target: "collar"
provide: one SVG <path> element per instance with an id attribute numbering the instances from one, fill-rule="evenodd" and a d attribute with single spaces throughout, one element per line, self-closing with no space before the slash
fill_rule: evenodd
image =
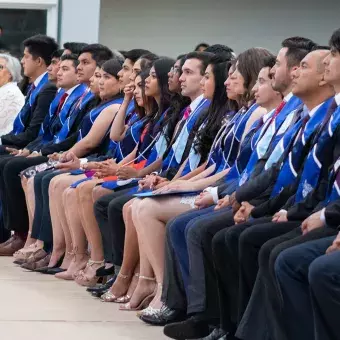
<path id="1" fill-rule="evenodd" d="M 67 91 L 66 92 L 68 95 L 69 97 L 75 89 L 80 85 L 78 84 L 76 85 L 75 86 L 71 88 Z"/>
<path id="2" fill-rule="evenodd" d="M 263 115 L 263 121 L 264 123 L 272 116 L 276 109 L 273 109 L 273 110 Z"/>
<path id="3" fill-rule="evenodd" d="M 293 93 L 291 92 L 284 97 L 284 101 L 287 103 L 293 96 Z"/>
<path id="4" fill-rule="evenodd" d="M 191 113 L 195 111 L 199 104 L 202 100 L 203 98 L 203 94 L 199 96 L 193 101 L 192 101 L 190 105 Z"/>
<path id="5" fill-rule="evenodd" d="M 336 102 L 339 107 L 340 105 L 340 93 L 339 93 L 334 96 L 336 97 L 334 97 Z"/>
<path id="6" fill-rule="evenodd" d="M 310 111 L 308 109 L 304 104 L 304 109 L 303 111 L 311 117 L 313 117 L 313 116 L 316 112 L 324 103 L 323 101 L 322 103 L 321 103 L 315 107 Z"/>
<path id="7" fill-rule="evenodd" d="M 34 82 L 35 87 L 37 87 L 42 79 L 47 73 L 46 71 L 45 73 L 41 74 Z"/>
<path id="8" fill-rule="evenodd" d="M 17 87 L 17 83 L 13 82 L 9 82 L 0 87 L 0 89 L 4 89 L 12 87 Z"/>

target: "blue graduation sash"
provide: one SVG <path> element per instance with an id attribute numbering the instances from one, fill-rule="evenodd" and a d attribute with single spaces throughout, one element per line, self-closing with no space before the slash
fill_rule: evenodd
<path id="1" fill-rule="evenodd" d="M 92 127 L 95 121 L 102 111 L 109 106 L 113 105 L 114 104 L 121 104 L 123 100 L 123 98 L 118 98 L 102 103 L 96 107 L 91 110 L 84 118 L 78 133 L 78 142 L 82 139 L 88 134 Z"/>
<path id="2" fill-rule="evenodd" d="M 92 100 L 95 96 L 92 92 L 87 89 L 86 90 L 87 92 L 84 97 L 80 97 L 73 105 L 71 111 L 68 116 L 68 117 L 63 125 L 63 126 L 59 132 L 54 138 L 54 143 L 59 143 L 67 138 L 76 119 L 79 112 L 81 112 L 90 100 Z"/>
<path id="3" fill-rule="evenodd" d="M 112 156 L 116 161 L 118 163 L 134 150 L 140 138 L 142 132 L 147 121 L 147 117 L 143 117 L 143 118 L 136 121 L 131 125 L 129 127 L 125 134 L 125 136 L 123 140 L 117 143 L 112 140 L 110 144 L 110 149 L 112 149 Z"/>
<path id="4" fill-rule="evenodd" d="M 163 161 L 162 171 L 165 171 L 171 168 L 179 168 L 188 140 L 188 138 L 196 122 L 200 116 L 204 109 L 208 108 L 210 104 L 210 100 L 202 99 L 200 103 L 192 113 L 185 123 L 180 133 L 173 144 L 167 156 Z"/>
<path id="5" fill-rule="evenodd" d="M 72 91 L 71 95 L 68 96 L 62 108 L 59 113 L 58 117 L 54 117 L 58 104 L 56 108 L 50 106 L 49 116 L 47 117 L 48 123 L 45 125 L 46 118 L 43 124 L 40 131 L 43 135 L 43 143 L 46 143 L 56 138 L 56 135 L 52 135 L 51 130 L 51 123 L 52 125 L 55 118 L 59 119 L 59 126 L 62 128 L 74 103 L 81 97 L 86 89 L 86 87 L 84 84 L 80 84 Z M 61 89 L 62 94 L 66 92 Z M 58 93 L 57 97 L 61 98 Z M 59 100 L 58 103 L 59 105 Z"/>
<path id="6" fill-rule="evenodd" d="M 24 106 L 22 108 L 15 119 L 13 125 L 13 129 L 11 133 L 15 134 L 16 135 L 22 132 L 26 129 L 26 124 L 28 123 L 31 113 L 31 109 L 35 102 L 37 97 L 41 90 L 48 81 L 48 74 L 46 73 L 40 81 L 36 88 L 33 90 L 31 90 L 33 85 L 31 85 L 30 89 L 27 96 Z"/>
<path id="7" fill-rule="evenodd" d="M 263 130 L 267 126 L 263 122 L 263 117 L 262 117 L 256 121 L 251 128 L 245 137 L 240 147 L 240 151 L 238 156 L 234 164 L 228 173 L 225 179 L 226 182 L 232 181 L 238 179 L 241 175 L 248 163 L 250 157 L 255 149 L 257 142 L 260 137 Z M 267 121 L 271 119 L 271 118 L 274 113 L 274 110 L 270 116 L 269 116 Z"/>
<path id="8" fill-rule="evenodd" d="M 336 107 L 338 108 L 333 112 L 331 117 L 328 123 L 324 128 L 320 136 L 317 140 L 307 158 L 305 163 L 299 184 L 295 197 L 295 202 L 297 203 L 301 201 L 316 187 L 319 180 L 325 154 L 325 153 L 329 152 L 328 147 L 331 141 L 331 139 L 335 130 L 340 124 L 340 107 Z"/>
<path id="9" fill-rule="evenodd" d="M 332 170 L 329 175 L 329 186 L 328 191 L 326 195 L 326 197 L 324 201 L 327 206 L 329 203 L 339 199 L 340 197 L 340 157 L 335 163 Z"/>
<path id="10" fill-rule="evenodd" d="M 333 100 L 333 97 L 323 103 L 309 120 L 305 126 L 302 133 L 300 128 L 297 137 L 291 150 L 281 166 L 280 171 L 272 192 L 271 197 L 274 197 L 280 193 L 283 188 L 291 184 L 297 178 L 298 172 L 301 167 L 301 155 L 303 148 L 310 140 L 313 134 L 317 129 L 322 122 Z"/>

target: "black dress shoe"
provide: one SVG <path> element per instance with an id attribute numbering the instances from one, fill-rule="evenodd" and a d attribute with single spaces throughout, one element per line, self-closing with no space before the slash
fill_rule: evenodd
<path id="1" fill-rule="evenodd" d="M 165 305 L 157 312 L 152 314 L 140 315 L 140 319 L 146 323 L 151 325 L 158 326 L 165 326 L 165 325 L 183 320 L 187 317 L 185 311 L 172 309 Z"/>
<path id="2" fill-rule="evenodd" d="M 193 316 L 188 319 L 184 321 L 175 323 L 169 324 L 164 327 L 164 334 L 169 337 L 175 339 L 181 340 L 192 339 L 196 339 L 208 336 L 210 332 L 209 322 L 207 320 L 203 320 L 195 316 Z"/>
<path id="3" fill-rule="evenodd" d="M 86 290 L 94 296 L 99 297 L 112 287 L 112 286 L 116 279 L 116 275 L 113 275 L 115 276 L 110 279 L 104 284 L 97 285 L 96 287 L 88 288 Z"/>
<path id="4" fill-rule="evenodd" d="M 49 268 L 46 272 L 45 274 L 50 275 L 54 275 L 58 273 L 65 272 L 66 270 L 67 269 L 63 269 L 58 267 L 56 268 Z"/>
<path id="5" fill-rule="evenodd" d="M 56 265 L 52 267 L 48 267 L 48 266 L 36 269 L 35 272 L 40 272 L 38 273 L 53 275 L 50 272 L 51 269 L 60 269 L 60 265 L 61 266 L 65 256 L 65 254 L 64 253 L 58 261 L 57 261 Z M 62 271 L 64 271 L 63 269 Z"/>

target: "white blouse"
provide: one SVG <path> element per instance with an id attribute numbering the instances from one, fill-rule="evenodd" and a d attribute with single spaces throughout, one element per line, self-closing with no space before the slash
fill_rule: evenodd
<path id="1" fill-rule="evenodd" d="M 24 96 L 18 87 L 16 83 L 10 82 L 0 87 L 0 137 L 12 131 L 14 121 L 17 115 L 23 106 L 25 102 L 25 98 Z"/>

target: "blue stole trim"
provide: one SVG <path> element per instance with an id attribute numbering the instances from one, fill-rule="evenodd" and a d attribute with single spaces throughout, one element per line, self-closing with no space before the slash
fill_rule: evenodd
<path id="1" fill-rule="evenodd" d="M 60 89 L 60 91 L 58 91 L 55 97 L 51 103 L 49 107 L 49 114 L 47 115 L 46 116 L 41 126 L 38 137 L 39 136 L 43 136 L 44 134 L 49 135 L 50 135 L 49 126 L 52 122 L 52 120 L 54 116 L 59 105 L 59 102 L 65 91 L 64 89 Z"/>
<path id="2" fill-rule="evenodd" d="M 262 132 L 266 125 L 262 125 L 263 117 L 259 118 L 253 125 L 250 130 L 245 137 L 240 147 L 240 151 L 238 156 L 234 164 L 228 173 L 224 181 L 228 182 L 240 178 L 242 172 L 247 165 L 250 157 L 256 146 L 258 140 Z M 272 115 L 267 119 L 271 120 Z"/>
<path id="3" fill-rule="evenodd" d="M 22 108 L 15 119 L 13 124 L 13 128 L 12 132 L 15 136 L 16 135 L 24 131 L 29 120 L 31 113 L 32 107 L 34 104 L 38 95 L 43 87 L 48 83 L 48 74 L 46 73 L 40 81 L 37 87 L 32 91 L 31 90 L 33 85 L 31 85 L 28 96 L 26 99 L 24 106 Z"/>
<path id="4" fill-rule="evenodd" d="M 92 127 L 95 121 L 103 110 L 109 106 L 113 105 L 114 104 L 121 104 L 123 100 L 123 98 L 118 98 L 102 103 L 96 107 L 91 110 L 84 118 L 78 133 L 78 142 L 82 139 L 88 134 Z"/>
<path id="5" fill-rule="evenodd" d="M 329 185 L 327 194 L 325 200 L 325 205 L 328 205 L 329 203 L 339 199 L 340 197 L 340 178 L 339 174 L 340 168 L 340 157 L 335 163 L 332 170 L 329 175 Z"/>
<path id="6" fill-rule="evenodd" d="M 67 138 L 80 111 L 85 107 L 87 103 L 95 97 L 95 95 L 90 91 L 88 91 L 84 97 L 80 97 L 73 105 L 71 111 L 68 116 L 68 117 L 64 123 L 63 126 L 59 132 L 54 138 L 54 143 L 59 143 Z M 78 104 L 80 100 L 82 100 L 80 104 L 78 106 Z"/>
<path id="7" fill-rule="evenodd" d="M 340 123 L 340 107 L 338 107 L 333 113 L 328 123 L 323 130 L 321 134 L 313 148 L 309 154 L 306 160 L 299 184 L 295 197 L 295 202 L 297 203 L 301 201 L 316 187 L 319 180 L 325 154 L 326 153 L 331 151 L 327 150 L 334 132 Z"/>
<path id="8" fill-rule="evenodd" d="M 202 99 L 201 101 L 194 111 L 187 120 L 184 125 L 176 140 L 173 144 L 167 156 L 163 161 L 162 171 L 165 171 L 171 168 L 179 168 L 188 140 L 190 134 L 196 122 L 200 116 L 204 109 L 208 108 L 210 104 L 210 101 L 206 99 Z"/>
<path id="9" fill-rule="evenodd" d="M 317 129 L 322 122 L 327 112 L 327 111 L 333 100 L 333 97 L 324 102 L 318 110 L 314 114 L 309 120 L 306 125 L 302 134 L 300 132 L 300 128 L 297 135 L 299 137 L 295 141 L 293 146 L 291 150 L 281 166 L 281 168 L 276 182 L 272 192 L 271 197 L 275 197 L 281 192 L 283 188 L 293 183 L 296 178 L 301 167 L 301 155 L 303 148 L 309 141 L 313 134 Z M 302 123 L 302 119 L 300 122 Z"/>
<path id="10" fill-rule="evenodd" d="M 138 120 L 131 125 L 126 132 L 124 139 L 118 143 L 111 141 L 110 148 L 112 147 L 113 153 L 112 151 L 113 158 L 115 158 L 117 163 L 118 163 L 133 151 L 137 144 L 139 140 L 147 119 L 148 118 L 144 117 Z"/>
<path id="11" fill-rule="evenodd" d="M 55 119 L 57 119 L 60 127 L 58 133 L 64 124 L 74 104 L 83 94 L 86 89 L 86 85 L 80 84 L 72 91 L 71 95 L 66 98 L 66 101 L 63 106 L 59 113 L 58 117 L 54 117 L 56 109 L 54 111 L 50 110 L 50 113 L 48 119 L 48 123 L 47 128 L 43 128 L 43 142 L 44 144 L 48 142 L 53 140 L 57 136 L 52 134 L 51 129 L 52 125 L 55 124 Z M 63 93 L 66 91 L 58 91 Z M 58 96 L 59 98 L 59 93 Z"/>

